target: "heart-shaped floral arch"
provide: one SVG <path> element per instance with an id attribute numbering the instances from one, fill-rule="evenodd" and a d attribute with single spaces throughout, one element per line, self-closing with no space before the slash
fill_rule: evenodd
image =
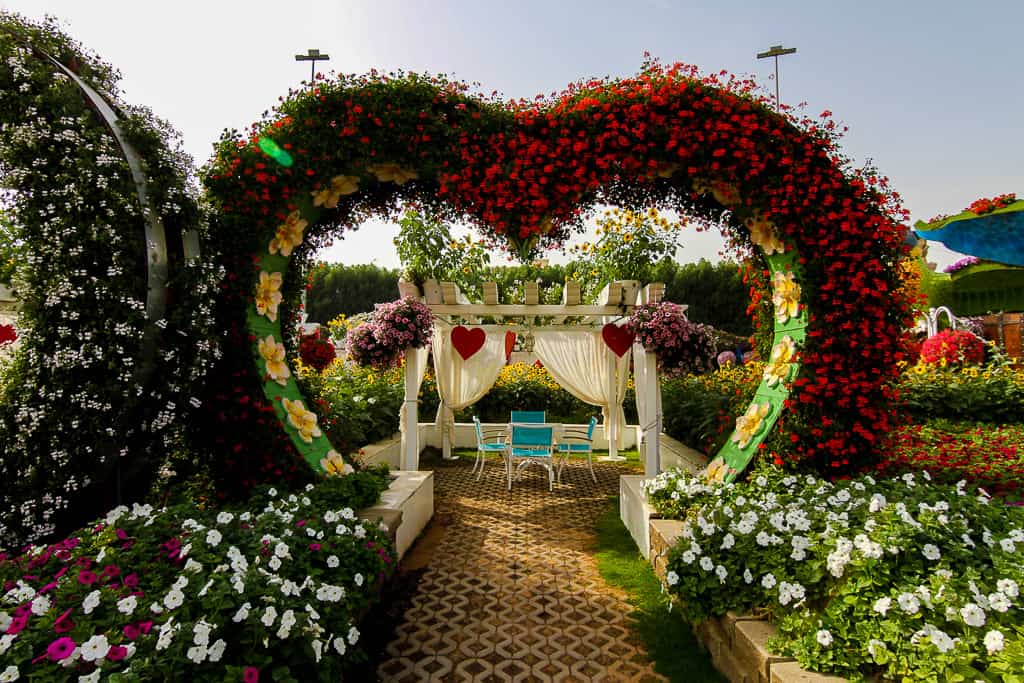
<path id="1" fill-rule="evenodd" d="M 375 215 L 391 215 L 402 202 L 415 202 L 449 220 L 470 219 L 485 233 L 523 256 L 563 242 L 596 203 L 677 209 L 691 218 L 721 225 L 736 246 L 760 249 L 771 282 L 775 321 L 772 351 L 763 382 L 714 469 L 724 477 L 733 477 L 760 448 L 840 474 L 862 467 L 890 421 L 886 387 L 901 356 L 899 340 L 910 306 L 899 291 L 897 264 L 903 253 L 899 202 L 878 177 L 850 171 L 837 151 L 834 126 L 825 115 L 821 124 L 774 112 L 753 90 L 753 83 L 720 76 L 701 77 L 693 67 L 651 64 L 633 78 L 577 84 L 553 99 L 507 103 L 471 96 L 463 85 L 409 74 L 342 77 L 293 92 L 244 136 L 234 131 L 224 137 L 203 179 L 221 214 L 215 231 L 234 270 L 233 292 L 237 339 L 248 342 L 264 394 L 299 453 L 314 467 L 332 450 L 283 360 L 282 291 L 300 286 L 290 262 L 306 258 L 327 237 Z"/>

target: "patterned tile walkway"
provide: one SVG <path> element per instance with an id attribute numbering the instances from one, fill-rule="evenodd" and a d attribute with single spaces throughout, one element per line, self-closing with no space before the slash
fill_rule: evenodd
<path id="1" fill-rule="evenodd" d="M 471 463 L 465 460 L 435 467 L 435 525 L 442 525 L 441 535 L 394 640 L 387 646 L 387 657 L 378 667 L 379 680 L 400 683 L 416 681 L 663 681 L 648 660 L 642 644 L 630 627 L 630 607 L 620 592 L 603 583 L 590 552 L 595 539 L 594 525 L 611 495 L 618 494 L 618 477 L 629 470 L 613 464 L 595 463 L 596 485 L 583 465 L 574 463 L 563 472 L 563 483 L 549 493 L 544 471 L 534 466 L 508 492 L 501 464 L 489 462 L 480 482 L 470 473 Z"/>

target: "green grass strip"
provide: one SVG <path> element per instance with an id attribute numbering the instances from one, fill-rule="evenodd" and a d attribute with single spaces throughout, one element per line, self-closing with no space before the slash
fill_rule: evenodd
<path id="1" fill-rule="evenodd" d="M 635 627 L 645 645 L 657 672 L 674 681 L 685 683 L 727 681 L 714 668 L 707 653 L 701 649 L 688 623 L 675 611 L 669 611 L 666 596 L 662 594 L 661 585 L 651 566 L 640 554 L 634 541 L 620 519 L 618 497 L 612 497 L 612 503 L 597 521 L 597 540 L 595 555 L 599 571 L 605 582 L 628 593 L 628 601 L 634 608 Z"/>

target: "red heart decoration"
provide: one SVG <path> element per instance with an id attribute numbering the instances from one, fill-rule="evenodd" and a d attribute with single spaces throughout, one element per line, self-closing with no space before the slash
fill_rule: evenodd
<path id="1" fill-rule="evenodd" d="M 628 331 L 625 327 L 621 327 L 612 323 L 607 323 L 602 329 L 602 337 L 607 346 L 620 358 L 628 351 L 634 340 L 634 335 Z"/>
<path id="2" fill-rule="evenodd" d="M 486 340 L 486 332 L 481 328 L 474 328 L 470 329 L 460 325 L 453 328 L 451 332 L 451 341 L 454 348 L 464 360 L 467 360 L 483 347 Z"/>
<path id="3" fill-rule="evenodd" d="M 516 333 L 507 330 L 505 337 L 505 348 L 506 360 L 508 360 L 513 352 L 516 339 Z"/>

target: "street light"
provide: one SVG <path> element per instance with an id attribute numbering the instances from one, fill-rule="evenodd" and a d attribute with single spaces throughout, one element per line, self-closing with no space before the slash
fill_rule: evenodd
<path id="1" fill-rule="evenodd" d="M 325 61 L 330 59 L 329 55 L 320 53 L 319 49 L 309 49 L 306 55 L 297 54 L 294 59 L 297 61 L 311 61 L 311 84 L 315 77 L 315 65 L 317 61 Z"/>
<path id="2" fill-rule="evenodd" d="M 770 57 L 774 58 L 775 66 L 776 104 L 776 108 L 779 109 L 779 85 L 778 62 L 778 57 L 784 55 L 796 53 L 796 48 L 785 48 L 781 45 L 772 46 L 766 51 L 757 54 L 757 58 L 761 59 Z"/>

